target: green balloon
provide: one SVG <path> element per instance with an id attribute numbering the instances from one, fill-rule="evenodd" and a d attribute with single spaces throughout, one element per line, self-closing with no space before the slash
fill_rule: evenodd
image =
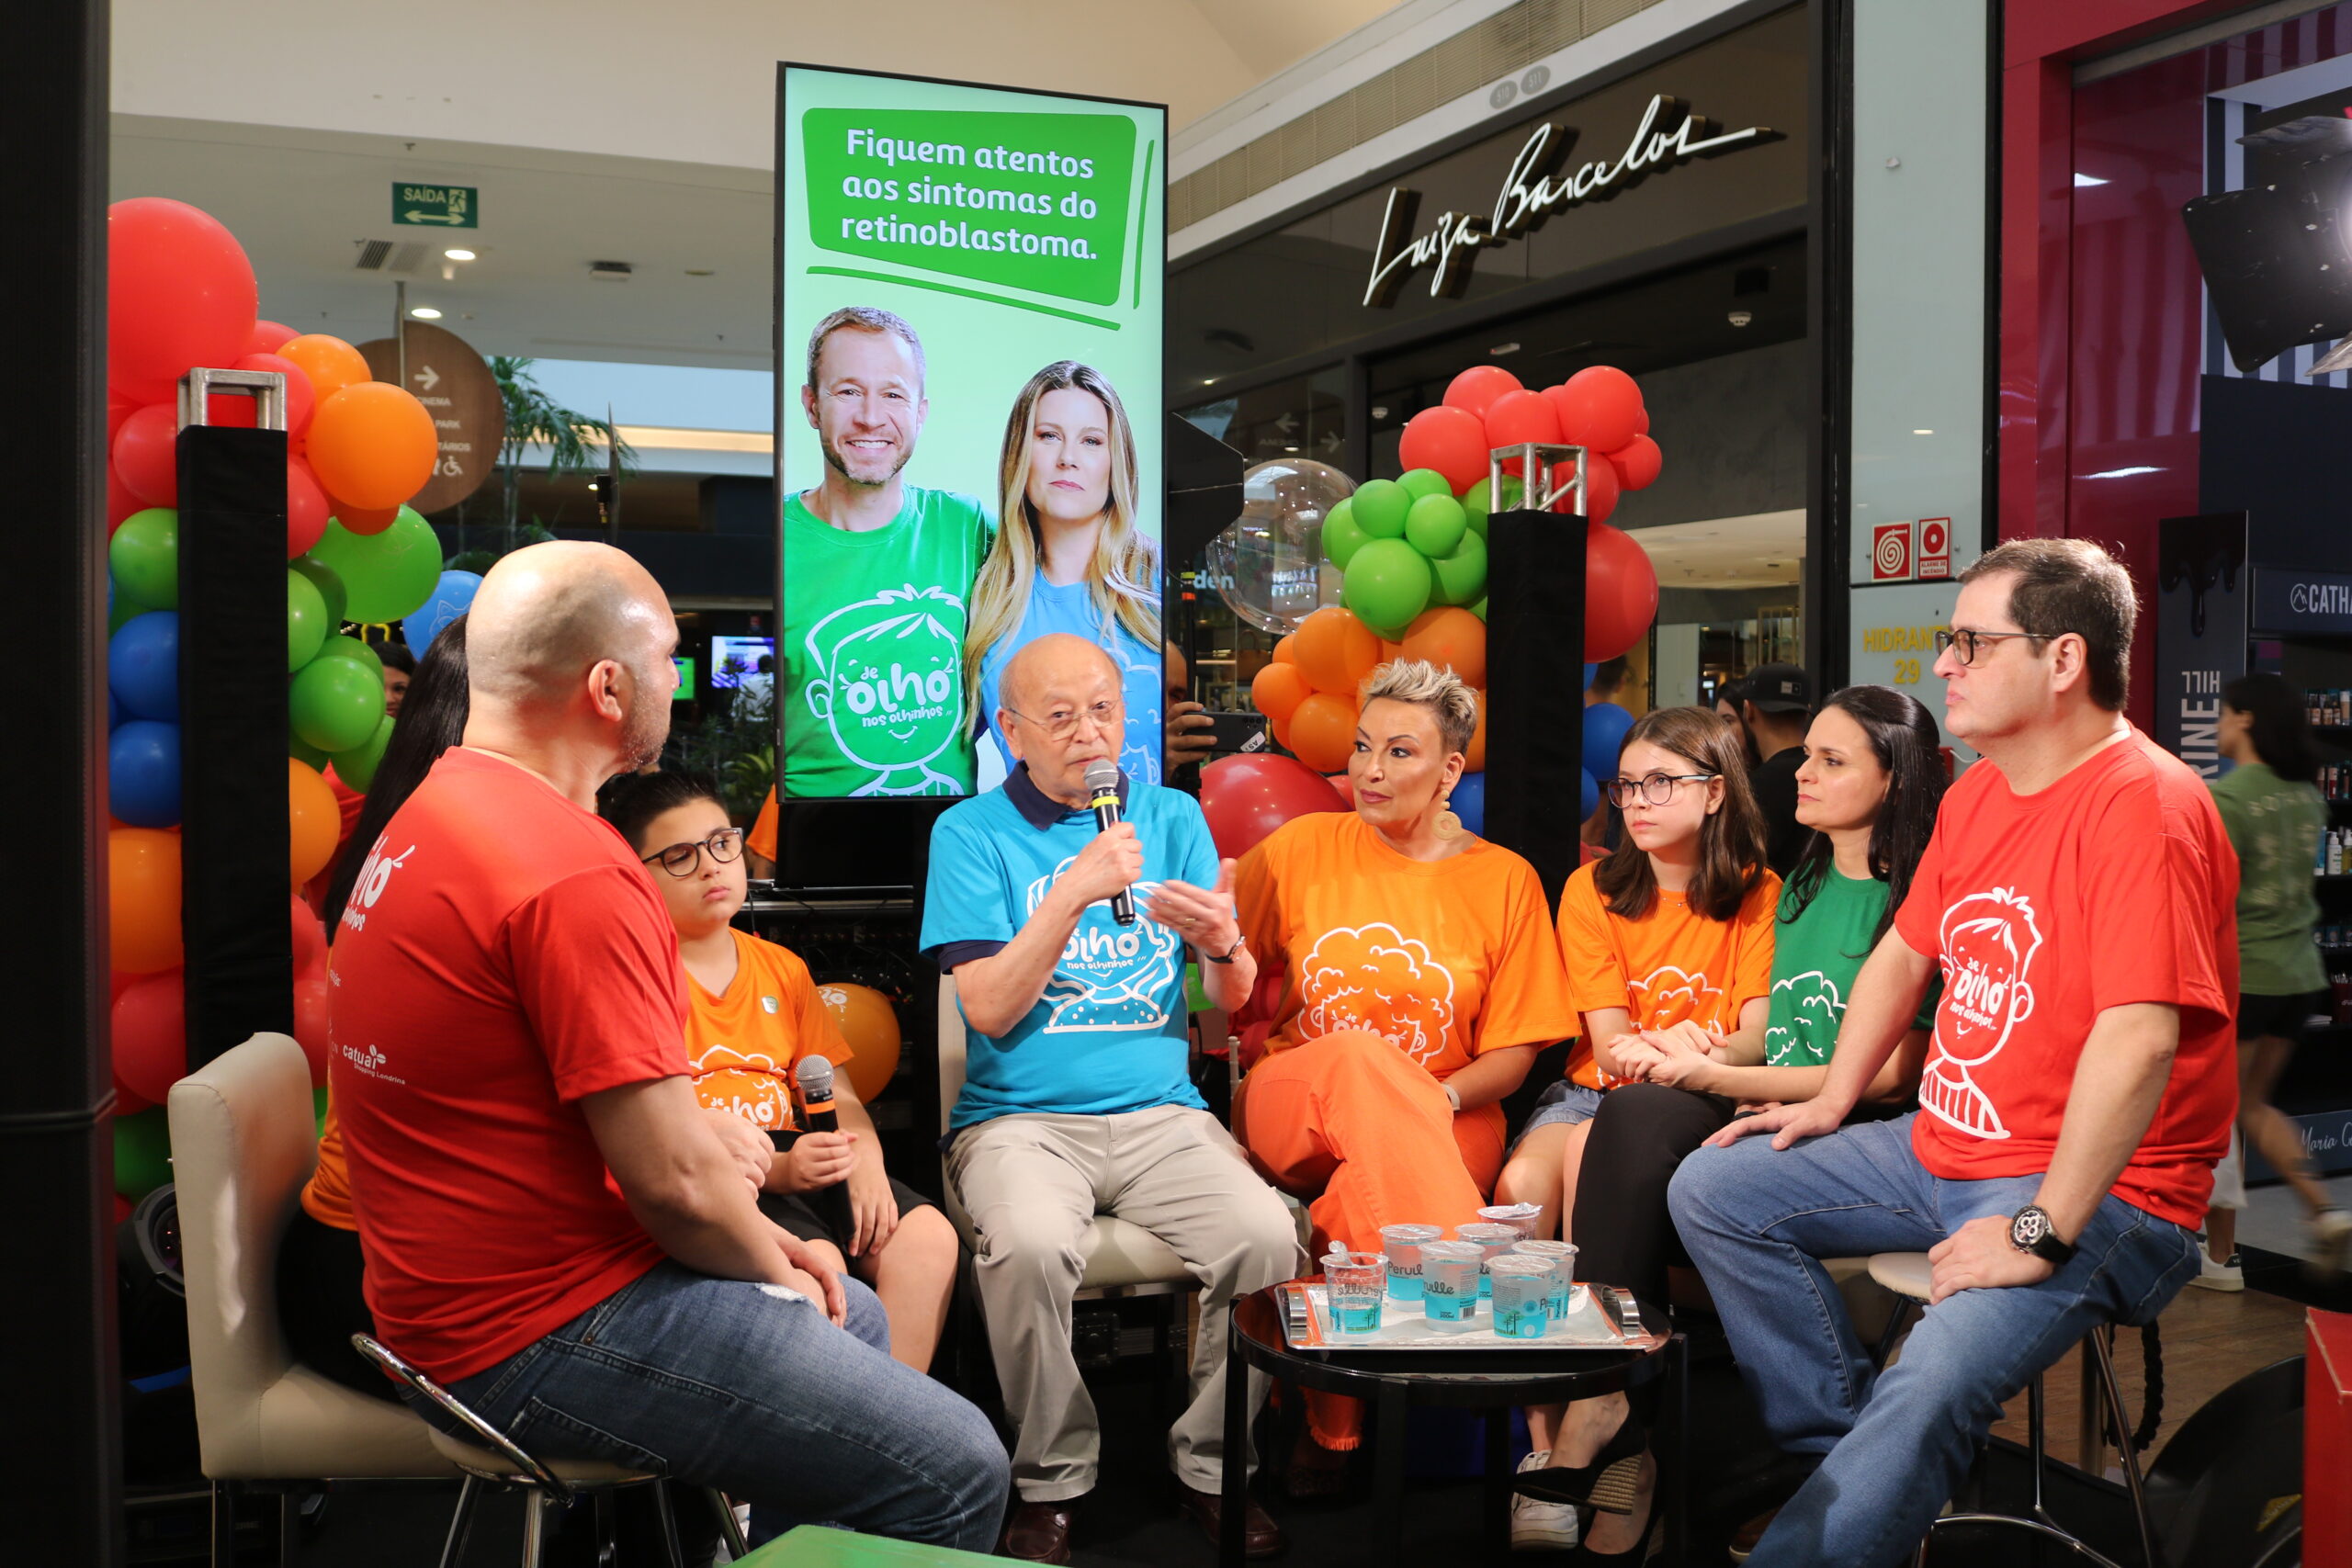
<path id="1" fill-rule="evenodd" d="M 173 1179 L 170 1155 L 168 1114 L 164 1107 L 158 1106 L 130 1115 L 116 1114 L 112 1119 L 112 1149 L 117 1193 L 129 1201 L 136 1202 Z"/>
<path id="2" fill-rule="evenodd" d="M 1432 558 L 1452 553 L 1467 530 L 1467 514 L 1462 503 L 1448 494 L 1425 496 L 1415 502 L 1408 513 L 1405 537 L 1420 554 Z"/>
<path id="3" fill-rule="evenodd" d="M 1433 599 L 1442 604 L 1461 605 L 1473 604 L 1486 596 L 1487 564 L 1487 552 L 1485 539 L 1477 534 L 1465 532 L 1454 552 L 1430 562 L 1436 579 Z"/>
<path id="4" fill-rule="evenodd" d="M 1350 502 L 1343 501 L 1328 513 L 1322 525 L 1321 540 L 1326 553 L 1333 565 L 1343 570 L 1355 552 L 1369 537 L 1353 517 Z"/>
<path id="5" fill-rule="evenodd" d="M 1467 608 L 1483 622 L 1487 619 L 1487 596 L 1482 595 L 1476 603 Z"/>
<path id="6" fill-rule="evenodd" d="M 1370 626 L 1376 627 L 1400 627 L 1410 622 L 1427 605 L 1432 583 L 1430 564 L 1401 538 L 1374 538 L 1357 550 L 1343 576 L 1343 599 L 1346 606 Z"/>
<path id="7" fill-rule="evenodd" d="M 1490 480 L 1482 479 L 1473 485 L 1462 500 L 1471 525 L 1482 537 L 1487 534 L 1487 521 L 1490 511 Z M 1502 510 L 1514 510 L 1520 503 L 1523 495 L 1523 486 L 1516 477 L 1505 476 Z"/>
<path id="8" fill-rule="evenodd" d="M 1396 483 L 1417 500 L 1430 496 L 1442 495 L 1450 498 L 1453 495 L 1452 486 L 1442 474 L 1436 470 L 1428 468 L 1419 468 L 1403 473 Z"/>
<path id="9" fill-rule="evenodd" d="M 386 713 L 372 735 L 358 747 L 334 754 L 333 761 L 337 775 L 348 788 L 364 792 L 369 787 L 393 730 L 394 718 Z"/>
<path id="10" fill-rule="evenodd" d="M 312 660 L 333 628 L 324 599 L 317 586 L 306 576 L 289 568 L 287 572 L 287 639 L 288 672 L 298 671 Z"/>
<path id="11" fill-rule="evenodd" d="M 375 650 L 363 641 L 347 634 L 337 633 L 325 637 L 314 658 L 345 658 L 361 663 L 371 671 L 381 682 L 382 661 Z"/>
<path id="12" fill-rule="evenodd" d="M 429 525 L 412 507 L 401 506 L 396 521 L 379 535 L 352 535 L 340 522 L 332 519 L 310 555 L 340 576 L 347 592 L 345 618 L 360 624 L 386 624 L 402 619 L 424 604 L 437 586 L 444 564 L 439 542 Z"/>
<path id="13" fill-rule="evenodd" d="M 329 1089 L 322 1086 L 313 1090 L 314 1121 L 320 1135 L 323 1136 L 329 1100 Z"/>
<path id="14" fill-rule="evenodd" d="M 319 589 L 325 604 L 332 626 L 340 626 L 345 619 L 347 593 L 340 575 L 307 553 L 289 563 L 289 569 L 305 576 Z"/>
<path id="15" fill-rule="evenodd" d="M 127 594 L 117 592 L 109 609 L 107 622 L 107 635 L 109 638 L 124 625 L 140 615 L 147 613 L 144 607 L 131 601 Z"/>
<path id="16" fill-rule="evenodd" d="M 353 750 L 372 738 L 385 715 L 385 692 L 379 677 L 356 660 L 345 658 L 313 659 L 295 674 L 288 695 L 295 736 L 311 746 L 333 754 Z"/>
<path id="17" fill-rule="evenodd" d="M 117 589 L 118 602 L 126 598 L 141 609 L 174 610 L 179 605 L 176 510 L 170 508 L 151 508 L 130 514 L 118 527 L 108 544 L 108 563 Z"/>
<path id="18" fill-rule="evenodd" d="M 322 770 L 331 760 L 327 753 L 302 741 L 299 736 L 289 734 L 288 740 L 288 756 L 317 771 Z"/>
<path id="19" fill-rule="evenodd" d="M 1365 534 L 1375 538 L 1400 539 L 1413 496 L 1396 481 L 1374 479 L 1359 487 L 1350 501 L 1353 520 Z"/>

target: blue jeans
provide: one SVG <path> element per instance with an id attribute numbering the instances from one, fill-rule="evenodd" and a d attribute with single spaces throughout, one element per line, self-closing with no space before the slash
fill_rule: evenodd
<path id="1" fill-rule="evenodd" d="M 1924 1312 L 1894 1367 L 1877 1375 L 1819 1258 L 1928 1249 L 1973 1218 L 2012 1213 L 2033 1200 L 2040 1176 L 1950 1181 L 1928 1175 L 1911 1150 L 1911 1118 L 1852 1126 L 1776 1153 L 1763 1135 L 1690 1154 L 1673 1179 L 1668 1201 L 1682 1241 L 1702 1271 L 1769 1431 L 1784 1450 L 1826 1455 L 1819 1469 L 1779 1515 L 1749 1560 L 1752 1568 L 1828 1563 L 1852 1568 L 1903 1562 L 1954 1490 L 2003 1404 L 2103 1322 L 2151 1320 L 2198 1269 L 2194 1243 L 2182 1228 L 2109 1195 L 2077 1240 L 2076 1257 L 2037 1286 L 1964 1290 Z"/>
<path id="2" fill-rule="evenodd" d="M 1010 1484 L 1008 1456 L 989 1424 L 970 1403 L 888 1357 L 886 1314 L 870 1289 L 847 1278 L 848 1331 L 832 1326 L 818 1306 L 773 1286 L 714 1279 L 667 1261 L 504 1362 L 447 1385 L 453 1394 L 536 1457 L 603 1460 L 718 1488 L 765 1513 L 979 1553 L 992 1550 Z M 457 1433 L 434 1407 L 410 1395 L 419 1413 Z"/>

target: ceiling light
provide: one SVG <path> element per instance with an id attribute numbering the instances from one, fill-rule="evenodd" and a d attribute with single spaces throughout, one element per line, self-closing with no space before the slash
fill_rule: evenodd
<path id="1" fill-rule="evenodd" d="M 1521 344 L 1514 341 L 1493 345 L 1489 351 L 1491 356 L 1498 357 L 1520 352 Z"/>
<path id="2" fill-rule="evenodd" d="M 1206 386 L 1214 385 L 1216 378 L 1213 377 L 1208 377 L 1202 379 L 1202 385 Z"/>
<path id="3" fill-rule="evenodd" d="M 458 248 L 446 249 L 444 254 L 447 259 L 457 262 L 469 262 L 478 258 L 476 253 L 470 249 Z"/>
<path id="4" fill-rule="evenodd" d="M 2159 468 L 2149 466 L 2132 466 L 2091 474 L 2086 477 L 2092 479 L 2109 479 L 2132 477 L 2161 471 Z"/>
<path id="5" fill-rule="evenodd" d="M 443 313 L 440 310 L 427 306 L 413 307 L 409 312 L 412 318 L 419 320 L 429 321 L 440 319 Z"/>
<path id="6" fill-rule="evenodd" d="M 1286 454 L 1295 454 L 1301 449 L 1295 446 L 1290 446 L 1283 447 Z"/>
<path id="7" fill-rule="evenodd" d="M 2105 185 L 2110 183 L 2106 179 L 2077 172 L 2073 175 L 2073 185 L 2077 188 L 2092 187 Z"/>
<path id="8" fill-rule="evenodd" d="M 1911 432 L 1916 435 L 1926 436 L 1934 434 L 1933 429 L 1922 428 L 1916 428 Z"/>
<path id="9" fill-rule="evenodd" d="M 1385 419 L 1388 417 L 1389 410 L 1385 405 L 1374 405 L 1370 412 L 1374 419 Z"/>

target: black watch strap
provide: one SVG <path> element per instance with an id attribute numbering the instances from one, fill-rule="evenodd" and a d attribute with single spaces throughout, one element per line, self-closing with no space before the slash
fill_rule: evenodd
<path id="1" fill-rule="evenodd" d="M 1247 939 L 1237 935 L 1236 941 L 1223 955 L 1209 954 L 1204 953 L 1201 955 L 1208 963 L 1221 964 L 1230 964 L 1245 944 Z"/>

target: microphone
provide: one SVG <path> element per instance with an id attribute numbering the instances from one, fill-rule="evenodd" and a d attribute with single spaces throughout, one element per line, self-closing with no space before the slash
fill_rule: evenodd
<path id="1" fill-rule="evenodd" d="M 1084 773 L 1084 784 L 1091 796 L 1090 805 L 1095 816 L 1099 832 L 1106 831 L 1124 818 L 1118 793 L 1122 773 L 1114 763 L 1104 760 L 1091 763 Z M 1133 926 L 1136 917 L 1131 893 L 1124 886 L 1108 900 L 1114 919 L 1120 926 Z"/>
<path id="2" fill-rule="evenodd" d="M 831 1063 L 821 1055 L 812 1055 L 802 1059 L 794 1070 L 801 1102 L 801 1121 L 805 1134 L 829 1134 L 840 1131 L 834 1096 L 834 1069 Z M 805 1201 L 830 1224 L 847 1252 L 854 1232 L 844 1180 L 820 1191 L 803 1194 Z"/>

